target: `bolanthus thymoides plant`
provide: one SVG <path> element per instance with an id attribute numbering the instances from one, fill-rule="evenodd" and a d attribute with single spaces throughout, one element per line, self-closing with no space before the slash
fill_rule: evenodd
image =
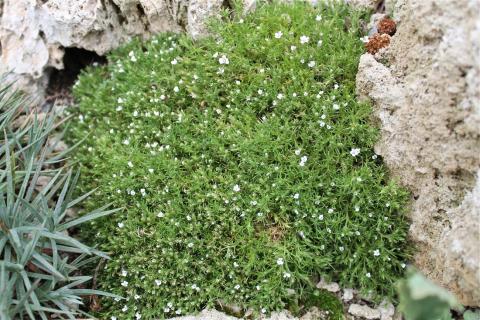
<path id="1" fill-rule="evenodd" d="M 101 317 L 116 319 L 146 319 L 167 318 L 219 305 L 232 304 L 266 313 L 286 307 L 291 300 L 300 300 L 318 275 L 338 279 L 342 284 L 385 293 L 393 291 L 393 283 L 402 272 L 408 257 L 405 244 L 408 225 L 404 210 L 408 194 L 388 178 L 380 158 L 372 150 L 379 134 L 370 121 L 371 107 L 355 100 L 355 77 L 362 46 L 359 29 L 362 14 L 347 6 L 320 3 L 317 7 L 296 3 L 261 5 L 249 15 L 214 23 L 211 36 L 196 42 L 183 35 L 162 34 L 148 42 L 135 41 L 111 54 L 107 66 L 91 68 L 82 75 L 74 91 L 79 102 L 71 140 L 87 139 L 75 155 L 89 173 L 82 181 L 85 188 L 99 187 L 92 203 L 106 200 L 126 209 L 111 219 L 96 220 L 88 229 L 103 249 L 112 251 L 112 258 L 101 273 L 99 283 L 103 289 L 125 296 L 128 300 L 103 299 Z"/>
<path id="2" fill-rule="evenodd" d="M 58 126 L 55 116 L 51 115 L 44 117 L 34 113 L 22 115 L 26 103 L 21 96 L 12 92 L 8 85 L 0 87 L 0 280 L 0 320 L 19 319 L 50 319 L 50 314 L 56 314 L 58 318 L 77 319 L 75 315 L 83 313 L 78 307 L 82 304 L 81 296 L 106 293 L 84 288 L 92 277 L 79 274 L 79 268 L 99 257 L 108 258 L 105 254 L 84 244 L 69 236 L 68 230 L 90 220 L 109 214 L 116 210 L 106 210 L 106 206 L 77 218 L 67 218 L 67 211 L 86 198 L 89 194 L 76 198 L 72 197 L 79 174 L 73 175 L 71 169 L 65 169 L 61 167 L 66 151 L 56 152 L 56 142 L 50 138 Z"/>

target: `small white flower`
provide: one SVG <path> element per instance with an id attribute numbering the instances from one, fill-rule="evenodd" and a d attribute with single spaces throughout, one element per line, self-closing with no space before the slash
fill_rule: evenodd
<path id="1" fill-rule="evenodd" d="M 332 108 L 335 110 L 339 110 L 340 108 L 341 107 L 337 104 L 333 104 Z"/>
<path id="2" fill-rule="evenodd" d="M 113 320 L 117 320 L 117 317 L 113 316 L 112 315 L 110 319 Z"/>
<path id="3" fill-rule="evenodd" d="M 299 199 L 300 196 L 299 193 L 295 193 L 293 197 L 295 199 Z"/>
<path id="4" fill-rule="evenodd" d="M 328 213 L 333 213 L 334 211 L 334 209 L 333 208 L 329 208 L 328 211 Z"/>
<path id="5" fill-rule="evenodd" d="M 134 298 L 135 300 L 139 300 L 140 299 L 140 295 L 136 294 L 135 293 Z"/>
<path id="6" fill-rule="evenodd" d="M 124 305 L 124 307 L 122 309 L 123 313 L 124 312 L 128 311 L 128 306 Z"/>
<path id="7" fill-rule="evenodd" d="M 339 249 L 342 253 L 344 251 L 344 247 L 342 246 L 340 246 Z"/>
<path id="8" fill-rule="evenodd" d="M 298 48 L 296 46 L 292 45 L 291 47 L 290 45 L 290 50 L 293 51 L 294 51 Z"/>
<path id="9" fill-rule="evenodd" d="M 316 64 L 315 61 L 309 61 L 308 66 L 311 68 L 313 68 L 315 65 Z"/>
<path id="10" fill-rule="evenodd" d="M 374 250 L 373 255 L 377 257 L 378 256 L 380 256 L 380 250 L 376 249 L 378 250 Z"/>
<path id="11" fill-rule="evenodd" d="M 151 168 L 147 170 L 150 172 L 148 173 L 153 173 L 154 171 L 155 170 Z"/>
<path id="12" fill-rule="evenodd" d="M 195 245 L 191 242 L 190 243 L 189 242 L 187 246 L 190 248 L 191 248 Z"/>
<path id="13" fill-rule="evenodd" d="M 322 19 L 321 15 L 317 15 L 315 19 L 317 21 L 321 21 Z"/>
<path id="14" fill-rule="evenodd" d="M 141 319 L 142 316 L 138 311 L 135 315 L 135 316 L 137 320 Z"/>
<path id="15" fill-rule="evenodd" d="M 277 31 L 279 32 L 276 32 L 274 36 L 275 36 L 276 39 L 280 39 L 282 37 L 283 33 L 281 31 Z"/>
<path id="16" fill-rule="evenodd" d="M 127 163 L 130 168 L 134 167 L 133 166 L 133 163 L 130 161 Z"/>
<path id="17" fill-rule="evenodd" d="M 365 36 L 359 39 L 364 43 L 368 43 L 369 41 L 369 36 Z"/>
<path id="18" fill-rule="evenodd" d="M 165 98 L 165 95 L 162 94 L 160 97 L 161 100 L 165 100 L 166 96 Z"/>
<path id="19" fill-rule="evenodd" d="M 117 224 L 119 228 L 123 228 L 124 227 L 124 223 L 120 222 Z"/>
<path id="20" fill-rule="evenodd" d="M 320 216 L 319 214 L 319 220 L 323 220 L 324 218 L 325 217 L 321 214 Z"/>
<path id="21" fill-rule="evenodd" d="M 281 265 L 280 266 L 284 264 L 284 262 L 283 258 L 278 258 L 276 261 L 277 265 Z"/>
<path id="22" fill-rule="evenodd" d="M 320 47 L 322 46 L 323 42 L 324 41 L 320 40 L 317 42 L 317 46 Z"/>
<path id="23" fill-rule="evenodd" d="M 125 139 L 123 142 L 124 145 L 129 145 L 129 143 L 130 143 L 128 139 Z"/>
<path id="24" fill-rule="evenodd" d="M 281 93 L 280 92 L 277 96 L 277 99 L 281 100 L 282 98 L 283 100 L 284 95 Z"/>
<path id="25" fill-rule="evenodd" d="M 309 42 L 310 38 L 308 36 L 302 35 L 300 38 L 300 42 L 301 44 L 305 44 Z"/>
<path id="26" fill-rule="evenodd" d="M 173 59 L 171 62 L 172 65 L 175 65 L 179 62 L 175 59 Z"/>
<path id="27" fill-rule="evenodd" d="M 223 56 L 218 59 L 219 63 L 223 65 L 223 64 L 227 65 L 229 64 L 229 60 L 225 55 L 221 55 Z"/>
<path id="28" fill-rule="evenodd" d="M 287 272 L 284 272 L 283 277 L 283 278 L 288 279 L 291 277 L 291 274 Z"/>
<path id="29" fill-rule="evenodd" d="M 162 281 L 157 279 L 156 281 L 155 279 L 155 283 L 158 287 L 159 286 L 162 284 Z"/>
<path id="30" fill-rule="evenodd" d="M 128 281 L 125 280 L 121 282 L 121 284 L 123 287 L 127 287 L 128 285 Z"/>
<path id="31" fill-rule="evenodd" d="M 234 288 L 237 290 L 238 290 L 240 289 L 240 285 L 238 283 L 237 286 L 236 284 Z"/>
<path id="32" fill-rule="evenodd" d="M 404 264 L 403 262 L 401 265 L 402 268 L 405 268 L 406 266 L 405 262 Z"/>
<path id="33" fill-rule="evenodd" d="M 371 278 L 371 276 L 370 272 L 367 272 L 366 275 L 367 278 Z"/>
<path id="34" fill-rule="evenodd" d="M 177 86 L 174 87 L 174 92 L 179 92 L 179 87 Z"/>
<path id="35" fill-rule="evenodd" d="M 233 191 L 235 192 L 239 192 L 241 190 L 239 185 L 237 183 L 235 186 L 234 184 Z"/>
<path id="36" fill-rule="evenodd" d="M 125 277 L 129 274 L 128 273 L 126 270 L 122 269 L 121 274 L 124 278 Z"/>
<path id="37" fill-rule="evenodd" d="M 360 149 L 358 148 L 352 148 L 350 152 L 350 154 L 354 157 L 358 156 L 360 153 Z"/>

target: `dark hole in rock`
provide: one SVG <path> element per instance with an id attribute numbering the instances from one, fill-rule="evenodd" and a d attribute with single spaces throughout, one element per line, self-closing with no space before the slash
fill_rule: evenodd
<path id="1" fill-rule="evenodd" d="M 49 81 L 47 91 L 47 95 L 53 95 L 65 91 L 69 91 L 77 79 L 78 76 L 83 69 L 88 66 L 94 64 L 105 64 L 108 60 L 104 57 L 99 55 L 94 52 L 78 48 L 65 48 L 65 53 L 63 59 L 64 69 L 62 70 L 52 69 L 49 77 Z"/>

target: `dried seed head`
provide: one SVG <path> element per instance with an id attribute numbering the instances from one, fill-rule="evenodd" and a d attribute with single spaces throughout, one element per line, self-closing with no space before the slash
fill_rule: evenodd
<path id="1" fill-rule="evenodd" d="M 390 36 L 387 34 L 375 34 L 374 36 L 370 37 L 368 43 L 365 44 L 365 47 L 368 53 L 372 54 L 376 54 L 380 49 L 387 47 L 390 43 Z"/>
<path id="2" fill-rule="evenodd" d="M 395 34 L 396 30 L 396 25 L 395 21 L 390 18 L 386 17 L 379 21 L 379 22 L 377 26 L 377 29 L 380 34 L 387 34 L 391 36 L 392 36 Z"/>

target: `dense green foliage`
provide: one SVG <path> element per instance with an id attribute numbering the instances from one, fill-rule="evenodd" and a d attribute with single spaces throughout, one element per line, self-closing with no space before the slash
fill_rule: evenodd
<path id="1" fill-rule="evenodd" d="M 407 222 L 403 210 L 408 195 L 387 178 L 385 168 L 372 150 L 379 132 L 370 124 L 371 107 L 355 100 L 355 74 L 362 47 L 359 25 L 363 14 L 343 5 L 320 5 L 316 8 L 298 2 L 292 5 L 277 4 L 262 6 L 247 17 L 213 23 L 211 37 L 195 42 L 185 36 L 165 34 L 145 43 L 135 41 L 110 55 L 108 65 L 90 69 L 82 75 L 74 90 L 79 103 L 71 140 L 87 138 L 77 157 L 88 173 L 83 186 L 99 188 L 93 203 L 110 202 L 126 209 L 112 218 L 94 222 L 90 229 L 103 250 L 108 250 L 113 255 L 100 276 L 103 289 L 128 297 L 126 301 L 103 300 L 102 317 L 110 316 L 118 319 L 168 317 L 201 309 L 221 301 L 268 312 L 283 307 L 289 298 L 286 289 L 293 289 L 295 298 L 301 297 L 317 275 L 331 276 L 344 284 L 378 292 L 390 292 L 407 259 L 405 244 Z"/>
<path id="2" fill-rule="evenodd" d="M 67 230 L 80 224 L 108 214 L 115 210 L 105 211 L 106 207 L 94 211 L 79 218 L 70 218 L 66 221 L 68 210 L 89 195 L 78 198 L 71 198 L 79 175 L 72 176 L 72 171 L 61 167 L 67 150 L 61 151 L 57 150 L 58 140 L 51 137 L 57 126 L 57 119 L 53 114 L 46 117 L 33 113 L 22 116 L 26 103 L 22 96 L 11 92 L 9 86 L 0 86 L 0 202 L 0 320 L 19 319 L 50 319 L 50 314 L 57 314 L 60 319 L 77 319 L 78 312 L 77 307 L 82 304 L 82 296 L 93 294 L 105 294 L 99 291 L 84 289 L 92 277 L 79 275 L 79 270 L 84 264 L 92 261 L 99 256 L 107 258 L 105 254 L 85 245 L 68 235 Z"/>

